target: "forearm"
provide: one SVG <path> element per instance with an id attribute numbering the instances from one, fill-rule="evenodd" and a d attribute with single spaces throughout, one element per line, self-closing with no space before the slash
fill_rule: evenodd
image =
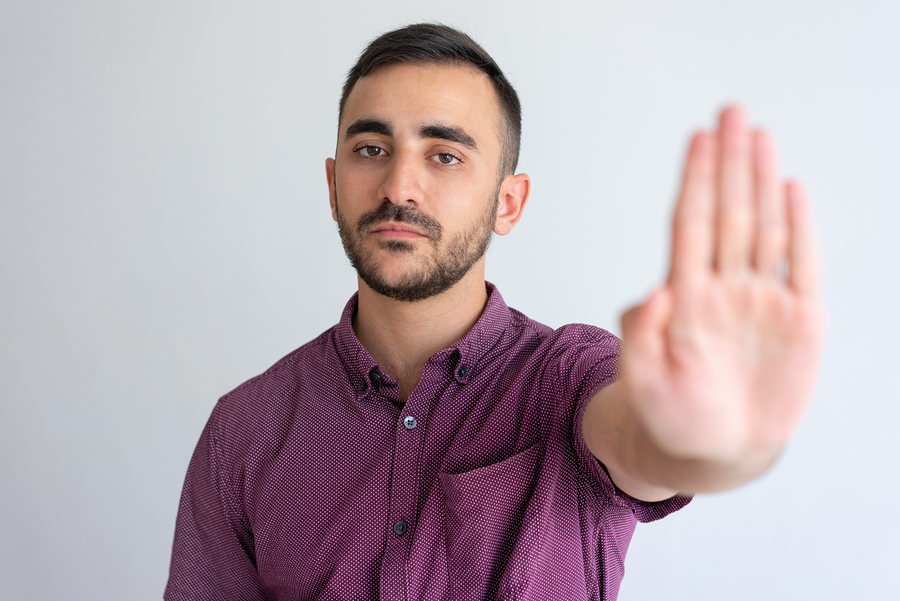
<path id="1" fill-rule="evenodd" d="M 647 501 L 659 501 L 675 495 L 722 491 L 734 488 L 752 480 L 765 472 L 778 456 L 781 447 L 766 447 L 754 448 L 750 445 L 737 453 L 729 449 L 728 456 L 718 455 L 712 449 L 703 455 L 683 455 L 664 449 L 644 425 L 628 396 L 627 391 L 621 381 L 605 387 L 591 401 L 585 411 L 582 429 L 586 444 L 596 458 L 603 463 L 617 487 L 633 497 Z"/>

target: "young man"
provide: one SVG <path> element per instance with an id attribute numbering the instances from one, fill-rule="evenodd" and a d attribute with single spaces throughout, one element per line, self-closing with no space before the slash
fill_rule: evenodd
<path id="1" fill-rule="evenodd" d="M 822 329 L 812 225 L 802 189 L 780 181 L 771 140 L 764 131 L 749 131 L 740 108 L 724 109 L 717 131 L 698 133 L 691 143 L 674 221 L 671 274 L 645 303 L 623 315 L 624 344 L 602 329 L 579 324 L 552 330 L 507 307 L 496 288 L 484 281 L 485 252 L 492 233 L 506 235 L 521 217 L 531 186 L 527 175 L 515 173 L 521 119 L 515 93 L 491 58 L 466 35 L 442 26 L 416 25 L 386 34 L 370 44 L 350 73 L 342 95 L 336 156 L 326 162 L 331 208 L 345 248 L 359 276 L 359 292 L 348 303 L 339 324 L 219 400 L 192 458 L 179 511 L 167 599 L 615 599 L 621 581 L 624 555 L 636 522 L 655 520 L 685 505 L 693 493 L 733 488 L 759 475 L 772 463 L 800 418 L 812 387 Z"/>

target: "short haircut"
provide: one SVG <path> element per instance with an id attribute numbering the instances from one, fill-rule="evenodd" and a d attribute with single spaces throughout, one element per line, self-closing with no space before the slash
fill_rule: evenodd
<path id="1" fill-rule="evenodd" d="M 519 153 L 521 133 L 521 108 L 517 94 L 496 63 L 484 49 L 465 33 L 441 24 L 414 24 L 381 35 L 369 44 L 349 72 L 343 89 L 339 107 L 339 121 L 342 116 L 348 96 L 359 79 L 384 66 L 404 63 L 415 64 L 430 64 L 471 65 L 488 76 L 497 95 L 503 118 L 501 137 L 502 154 L 500 167 L 501 177 L 515 172 Z"/>

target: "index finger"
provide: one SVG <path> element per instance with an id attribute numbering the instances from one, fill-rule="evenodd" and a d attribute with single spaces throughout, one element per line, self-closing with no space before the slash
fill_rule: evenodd
<path id="1" fill-rule="evenodd" d="M 693 136 L 687 155 L 681 189 L 676 206 L 673 222 L 672 254 L 669 281 L 687 278 L 693 275 L 710 271 L 713 265 L 715 208 L 716 164 L 715 159 L 717 150 L 715 137 L 707 132 L 699 132 Z"/>

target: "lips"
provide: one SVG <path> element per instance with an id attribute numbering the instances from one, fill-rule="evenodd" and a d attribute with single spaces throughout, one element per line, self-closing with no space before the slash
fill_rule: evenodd
<path id="1" fill-rule="evenodd" d="M 357 232 L 362 236 L 370 234 L 386 237 L 404 237 L 410 239 L 423 237 L 436 241 L 440 240 L 442 232 L 441 225 L 433 219 L 423 214 L 417 208 L 385 201 L 376 209 L 361 216 L 356 225 Z"/>
<path id="2" fill-rule="evenodd" d="M 372 230 L 373 233 L 381 233 L 390 234 L 394 233 L 402 235 L 404 234 L 411 235 L 415 235 L 425 237 L 425 234 L 415 228 L 405 224 L 396 222 L 389 222 L 375 226 Z"/>

